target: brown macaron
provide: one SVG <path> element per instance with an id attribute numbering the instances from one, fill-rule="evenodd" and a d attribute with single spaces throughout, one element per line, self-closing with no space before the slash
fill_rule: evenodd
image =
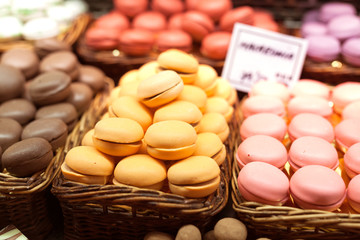
<path id="1" fill-rule="evenodd" d="M 191 157 L 181 160 L 173 164 L 168 170 L 168 174 L 169 188 L 173 193 L 187 197 L 194 198 L 198 198 L 205 197 L 209 195 L 214 192 L 218 188 L 220 181 L 220 169 L 218 165 L 212 158 L 205 156 L 191 156 Z"/>
<path id="2" fill-rule="evenodd" d="M 24 89 L 25 82 L 25 78 L 21 71 L 20 70 L 13 67 L 2 64 L 0 64 L 0 103 L 5 101 L 8 100 L 19 97 L 23 93 Z"/>
<path id="3" fill-rule="evenodd" d="M 225 161 L 226 155 L 226 148 L 224 144 L 222 142 L 219 136 L 214 133 L 210 132 L 205 132 L 198 134 L 195 152 L 192 154 L 195 156 L 206 156 L 210 157 L 215 160 L 218 165 L 220 165 Z"/>
<path id="4" fill-rule="evenodd" d="M 4 168 L 11 174 L 18 177 L 28 177 L 39 171 L 45 169 L 51 161 L 53 157 L 53 153 L 51 145 L 45 139 L 36 137 L 23 140 L 15 143 L 5 150 L 2 156 L 2 163 Z"/>
<path id="5" fill-rule="evenodd" d="M 30 83 L 28 87 L 30 97 L 35 104 L 40 105 L 47 105 L 57 103 L 62 101 L 66 99 L 70 94 L 70 86 L 71 80 L 69 76 L 65 73 L 58 71 L 48 71 L 50 72 L 43 73 L 39 75 L 34 79 Z"/>
<path id="6" fill-rule="evenodd" d="M 21 139 L 22 127 L 16 120 L 9 118 L 0 118 L 0 146 L 4 152 L 8 147 L 17 142 Z"/>
<path id="7" fill-rule="evenodd" d="M 94 128 L 93 141 L 94 146 L 100 151 L 113 156 L 125 156 L 133 154 L 137 152 L 140 148 L 142 144 L 141 141 L 144 135 L 144 132 L 140 124 L 134 120 L 127 118 L 107 118 L 101 120 L 97 122 Z"/>
<path id="8" fill-rule="evenodd" d="M 162 188 L 163 183 L 166 178 L 166 168 L 165 163 L 161 161 L 154 158 L 146 154 L 136 154 L 124 158 L 120 160 L 116 167 L 114 171 L 114 184 L 124 184 L 133 186 L 138 187 L 159 190 Z"/>
<path id="9" fill-rule="evenodd" d="M 60 147 L 65 146 L 66 139 L 68 135 L 68 131 L 67 126 L 62 120 L 54 118 L 46 118 L 42 119 L 38 119 L 31 122 L 24 127 L 21 137 L 22 140 L 34 137 L 39 137 L 43 138 L 48 141 L 51 145 L 54 152 Z"/>
<path id="10" fill-rule="evenodd" d="M 138 86 L 137 91 L 137 96 L 146 106 L 151 107 L 157 107 L 165 104 L 173 100 L 178 97 L 181 92 L 183 88 L 184 84 L 182 80 L 177 73 L 171 70 L 167 70 L 159 73 L 141 81 Z"/>
<path id="11" fill-rule="evenodd" d="M 71 103 L 76 109 L 79 115 L 80 115 L 87 110 L 90 105 L 93 98 L 94 93 L 93 91 L 87 84 L 79 82 L 72 82 L 70 86 L 70 94 L 66 100 L 66 102 Z"/>
<path id="12" fill-rule="evenodd" d="M 17 121 L 22 125 L 23 125 L 34 119 L 36 111 L 36 108 L 32 102 L 26 99 L 20 98 L 9 100 L 1 104 L 0 107 L 0 117 L 11 118 Z"/>
<path id="13" fill-rule="evenodd" d="M 185 122 L 177 120 L 167 120 L 152 124 L 145 133 L 144 140 L 147 145 L 147 150 L 148 154 L 156 158 L 164 160 L 177 160 L 185 158 L 191 156 L 195 150 L 196 145 L 195 144 L 197 137 L 195 129 L 189 124 Z"/>
<path id="14" fill-rule="evenodd" d="M 43 58 L 40 63 L 40 72 L 47 72 L 56 70 L 57 71 L 61 71 L 69 75 L 70 76 L 72 81 L 74 81 L 78 78 L 79 72 L 79 65 L 80 65 L 76 56 L 73 52 L 69 51 L 58 51 L 50 54 Z"/>
<path id="15" fill-rule="evenodd" d="M 56 38 L 47 38 L 43 39 L 40 39 L 35 41 L 34 44 L 34 49 L 37 54 L 40 58 L 43 58 L 49 54 L 58 51 L 70 51 L 71 49 L 70 45 L 64 41 L 62 41 Z"/>
<path id="16" fill-rule="evenodd" d="M 100 68 L 93 66 L 87 65 L 83 65 L 79 67 L 79 73 L 78 80 L 79 82 L 87 84 L 95 93 L 100 91 L 104 87 L 105 83 L 105 74 Z"/>

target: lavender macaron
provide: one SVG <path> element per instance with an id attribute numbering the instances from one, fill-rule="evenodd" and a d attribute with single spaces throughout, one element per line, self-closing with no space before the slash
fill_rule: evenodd
<path id="1" fill-rule="evenodd" d="M 342 15 L 356 15 L 356 9 L 353 5 L 349 3 L 339 2 L 329 2 L 324 4 L 320 7 L 319 14 L 319 20 L 323 22 L 328 22 L 335 17 Z"/>
<path id="2" fill-rule="evenodd" d="M 358 16 L 352 15 L 342 15 L 332 19 L 328 24 L 327 26 L 328 30 L 328 34 L 333 36 L 337 38 L 342 41 L 353 37 L 359 37 L 360 35 L 360 19 Z"/>
<path id="3" fill-rule="evenodd" d="M 336 59 L 340 53 L 341 49 L 340 42 L 337 38 L 327 35 L 311 35 L 306 38 L 308 41 L 308 45 L 307 56 L 311 59 L 315 61 L 322 62 L 331 61 Z"/>
<path id="4" fill-rule="evenodd" d="M 305 22 L 301 27 L 301 33 L 302 37 L 306 37 L 312 35 L 325 35 L 327 32 L 327 28 L 326 24 L 319 22 Z"/>
<path id="5" fill-rule="evenodd" d="M 342 47 L 341 51 L 343 58 L 346 62 L 355 66 L 360 66 L 360 37 L 356 38 L 354 38 L 346 40 L 343 44 Z"/>

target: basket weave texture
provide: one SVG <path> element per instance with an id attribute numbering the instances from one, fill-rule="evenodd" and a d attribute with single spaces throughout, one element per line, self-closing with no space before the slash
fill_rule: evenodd
<path id="1" fill-rule="evenodd" d="M 227 151 L 227 158 L 221 166 L 220 185 L 216 192 L 205 198 L 192 199 L 167 192 L 139 188 L 126 185 L 121 186 L 113 185 L 88 185 L 66 180 L 61 173 L 53 182 L 52 193 L 59 199 L 64 218 L 64 239 L 143 239 L 144 235 L 150 231 L 161 231 L 175 234 L 182 225 L 193 224 L 199 227 L 202 232 L 208 227 L 214 216 L 224 208 L 227 202 L 229 194 L 229 184 L 231 177 L 232 152 L 234 147 L 233 141 L 236 125 L 234 120 L 230 125 L 231 133 L 226 143 Z M 94 126 L 101 115 L 89 115 L 89 119 L 78 126 L 73 132 L 65 148 L 65 153 L 71 148 L 79 145 L 83 135 Z M 101 113 L 105 108 L 104 103 L 99 101 L 93 104 L 89 112 L 96 110 Z"/>
<path id="2" fill-rule="evenodd" d="M 51 196 L 50 189 L 53 179 L 57 176 L 60 171 L 62 163 L 64 159 L 64 146 L 58 149 L 56 154 L 46 169 L 35 174 L 30 177 L 20 178 L 12 176 L 5 171 L 0 173 L 0 227 L 4 227 L 10 224 L 14 225 L 26 236 L 30 239 L 45 239 L 52 229 L 54 220 L 53 215 L 57 214 L 50 211 L 52 205 L 55 197 Z M 105 90 L 97 95 L 93 101 L 96 101 L 109 93 L 109 89 L 113 85 L 113 81 L 109 79 Z M 88 119 L 86 116 L 93 113 L 88 109 L 83 115 L 76 127 L 78 128 L 80 124 Z"/>
<path id="3" fill-rule="evenodd" d="M 334 239 L 360 239 L 360 214 L 355 214 L 343 212 L 333 212 L 318 210 L 306 210 L 293 206 L 274 206 L 245 200 L 241 195 L 239 191 L 237 179 L 240 169 L 236 161 L 232 167 L 231 192 L 231 196 L 233 203 L 233 208 L 238 218 L 245 223 L 249 231 L 256 237 L 267 237 L 271 239 Z M 235 112 L 235 117 L 240 124 L 242 120 L 240 108 L 241 104 L 239 104 Z M 239 146 L 241 142 L 239 134 L 235 139 L 235 146 Z M 235 149 L 234 155 L 237 153 Z"/>

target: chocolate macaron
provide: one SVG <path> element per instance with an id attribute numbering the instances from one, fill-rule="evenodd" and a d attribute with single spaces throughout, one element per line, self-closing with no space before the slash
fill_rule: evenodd
<path id="1" fill-rule="evenodd" d="M 36 111 L 36 108 L 32 102 L 26 99 L 20 98 L 9 100 L 0 105 L 0 117 L 11 118 L 17 121 L 22 125 L 23 125 L 34 119 Z"/>
<path id="2" fill-rule="evenodd" d="M 18 97 L 23 93 L 25 82 L 25 78 L 21 71 L 13 67 L 2 64 L 0 64 L 0 102 L 4 102 L 4 101 Z"/>
<path id="3" fill-rule="evenodd" d="M 0 118 L 0 146 L 4 152 L 9 146 L 19 141 L 21 136 L 22 131 L 22 127 L 21 126 L 16 120 L 9 118 Z"/>

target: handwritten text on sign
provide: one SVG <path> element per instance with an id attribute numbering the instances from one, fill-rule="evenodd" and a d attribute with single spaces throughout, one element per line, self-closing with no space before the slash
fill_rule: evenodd
<path id="1" fill-rule="evenodd" d="M 237 89 L 241 91 L 248 92 L 254 83 L 260 80 L 267 80 L 278 81 L 283 83 L 290 87 L 299 79 L 306 54 L 307 48 L 307 40 L 269 31 L 247 25 L 236 23 L 234 27 L 230 44 L 224 65 L 222 76 L 226 79 Z"/>

